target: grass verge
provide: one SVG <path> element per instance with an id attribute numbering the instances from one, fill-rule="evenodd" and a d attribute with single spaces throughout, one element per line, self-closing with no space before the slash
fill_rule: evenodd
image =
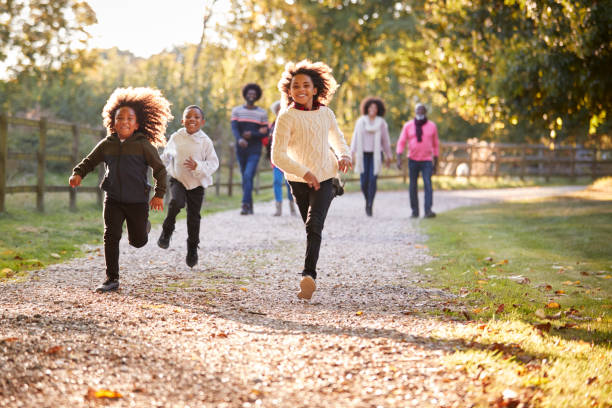
<path id="1" fill-rule="evenodd" d="M 474 385 L 485 390 L 485 400 L 479 402 L 479 406 L 498 406 L 569 407 L 612 407 L 612 247 L 609 230 L 612 223 L 612 203 L 609 192 L 593 189 L 579 194 L 530 202 L 505 203 L 459 209 L 439 215 L 434 222 L 422 223 L 429 237 L 428 245 L 437 260 L 423 267 L 422 273 L 430 276 L 436 285 L 455 293 L 457 297 L 446 304 L 441 312 L 456 320 L 465 321 L 450 333 L 438 333 L 439 338 L 456 341 L 458 351 L 448 358 L 448 365 L 460 368 L 474 380 Z"/>

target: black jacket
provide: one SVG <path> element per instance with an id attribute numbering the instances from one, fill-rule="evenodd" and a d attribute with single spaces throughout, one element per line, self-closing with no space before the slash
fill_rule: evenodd
<path id="1" fill-rule="evenodd" d="M 122 143 L 116 134 L 112 134 L 99 142 L 89 154 L 73 169 L 73 173 L 83 178 L 101 162 L 105 163 L 106 173 L 100 186 L 110 198 L 123 203 L 137 203 L 148 202 L 151 187 L 147 181 L 147 172 L 149 165 L 153 170 L 153 176 L 156 181 L 155 196 L 163 199 L 166 189 L 167 172 L 160 158 L 157 150 L 149 141 L 144 134 L 136 132 Z"/>

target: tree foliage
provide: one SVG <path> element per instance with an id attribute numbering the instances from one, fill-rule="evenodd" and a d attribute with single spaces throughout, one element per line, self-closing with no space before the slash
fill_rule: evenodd
<path id="1" fill-rule="evenodd" d="M 60 68 L 61 64 L 79 57 L 80 53 L 88 38 L 85 28 L 96 22 L 95 14 L 87 2 L 74 0 L 3 0 L 0 6 L 0 63 L 6 63 L 13 77 L 27 70 L 49 71 Z"/>
<path id="2" fill-rule="evenodd" d="M 375 95 L 385 99 L 392 137 L 398 134 L 404 122 L 410 119 L 416 102 L 426 102 L 444 140 L 465 140 L 471 137 L 500 141 L 563 143 L 610 143 L 612 92 L 611 60 L 612 0 L 377 0 L 232 0 L 233 6 L 227 22 L 216 28 L 220 41 L 213 43 L 203 35 L 201 43 L 177 47 L 146 59 L 115 49 L 76 54 L 68 45 L 96 18 L 84 2 L 64 0 L 54 2 L 32 1 L 33 7 L 27 11 L 23 1 L 8 1 L 11 19 L 2 19 L 2 44 L 22 51 L 21 62 L 12 66 L 20 79 L 0 81 L 0 104 L 14 112 L 38 111 L 74 122 L 99 124 L 101 106 L 116 86 L 150 86 L 158 88 L 172 101 L 175 119 L 168 130 L 178 128 L 183 107 L 196 102 L 204 108 L 207 118 L 206 130 L 213 138 L 230 140 L 229 119 L 231 108 L 243 102 L 240 91 L 245 82 L 258 82 L 265 91 L 260 104 L 266 108 L 279 97 L 276 85 L 285 63 L 306 58 L 329 63 L 340 86 L 332 105 L 343 129 L 350 133 L 358 115 L 359 102 L 366 96 Z M 37 7 L 45 12 L 27 28 L 9 34 L 8 26 L 14 27 Z M 28 45 L 42 32 L 48 33 L 37 44 L 48 44 L 48 48 Z M 61 55 L 71 64 L 52 65 L 53 55 Z M 202 19 L 206 25 L 216 1 L 208 0 L 209 7 Z M 27 66 L 46 67 L 44 76 L 32 72 Z M 64 43 L 66 54 L 57 54 L 53 44 Z M 66 16 L 69 11 L 82 17 L 70 20 Z"/>

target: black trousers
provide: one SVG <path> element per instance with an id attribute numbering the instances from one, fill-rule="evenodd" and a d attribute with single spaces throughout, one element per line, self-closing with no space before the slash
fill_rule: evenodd
<path id="1" fill-rule="evenodd" d="M 163 224 L 164 231 L 172 233 L 175 229 L 176 217 L 182 208 L 186 206 L 187 216 L 187 226 L 188 236 L 187 243 L 191 246 L 197 246 L 199 242 L 200 223 L 201 217 L 200 213 L 205 193 L 204 187 L 200 186 L 188 191 L 183 184 L 176 179 L 171 177 L 169 181 L 169 190 L 171 194 L 171 199 L 168 208 L 168 212 Z"/>
<path id="2" fill-rule="evenodd" d="M 307 240 L 304 268 L 301 276 L 309 275 L 315 280 L 317 275 L 316 266 L 318 261 L 321 242 L 322 232 L 329 207 L 334 197 L 334 191 L 331 178 L 320 183 L 320 189 L 316 191 L 306 183 L 300 182 L 289 182 L 294 197 L 305 225 Z"/>
<path id="3" fill-rule="evenodd" d="M 148 240 L 147 224 L 149 211 L 148 203 L 122 203 L 112 199 L 107 196 L 104 203 L 103 215 L 105 224 L 104 231 L 104 244 L 106 267 L 106 274 L 108 279 L 119 279 L 119 243 L 122 235 L 123 223 L 127 223 L 128 238 L 130 245 L 139 248 L 147 244 Z"/>

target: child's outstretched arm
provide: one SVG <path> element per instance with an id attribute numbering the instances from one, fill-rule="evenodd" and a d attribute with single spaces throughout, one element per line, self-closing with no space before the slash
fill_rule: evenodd
<path id="1" fill-rule="evenodd" d="M 352 167 L 351 155 L 351 151 L 347 144 L 341 131 L 338 126 L 335 116 L 331 110 L 329 110 L 331 116 L 332 122 L 329 133 L 331 137 L 330 139 L 330 143 L 335 153 L 338 158 L 338 164 L 339 170 L 345 173 Z"/>
<path id="2" fill-rule="evenodd" d="M 287 155 L 287 149 L 290 135 L 291 121 L 290 117 L 286 113 L 281 113 L 276 122 L 273 137 L 272 154 L 271 154 L 273 164 L 286 173 L 289 173 L 303 178 L 305 174 L 309 172 L 310 169 L 297 162 Z"/>
<path id="3" fill-rule="evenodd" d="M 102 139 L 92 150 L 73 170 L 72 174 L 69 179 L 69 185 L 74 188 L 80 185 L 83 178 L 90 172 L 94 169 L 96 165 L 103 161 L 104 156 L 103 152 L 104 146 L 106 139 Z"/>
<path id="4" fill-rule="evenodd" d="M 150 201 L 150 207 L 155 210 L 163 210 L 163 198 L 166 190 L 167 178 L 167 171 L 155 147 L 149 143 L 143 143 L 146 163 L 153 169 L 153 176 L 156 182 L 155 185 L 155 192 L 154 196 Z"/>
<path id="5" fill-rule="evenodd" d="M 218 169 L 219 165 L 219 160 L 215 151 L 213 143 L 209 138 L 206 138 L 199 153 L 199 157 L 195 154 L 196 159 L 193 159 L 195 167 L 191 169 L 196 177 L 210 176 Z"/>

